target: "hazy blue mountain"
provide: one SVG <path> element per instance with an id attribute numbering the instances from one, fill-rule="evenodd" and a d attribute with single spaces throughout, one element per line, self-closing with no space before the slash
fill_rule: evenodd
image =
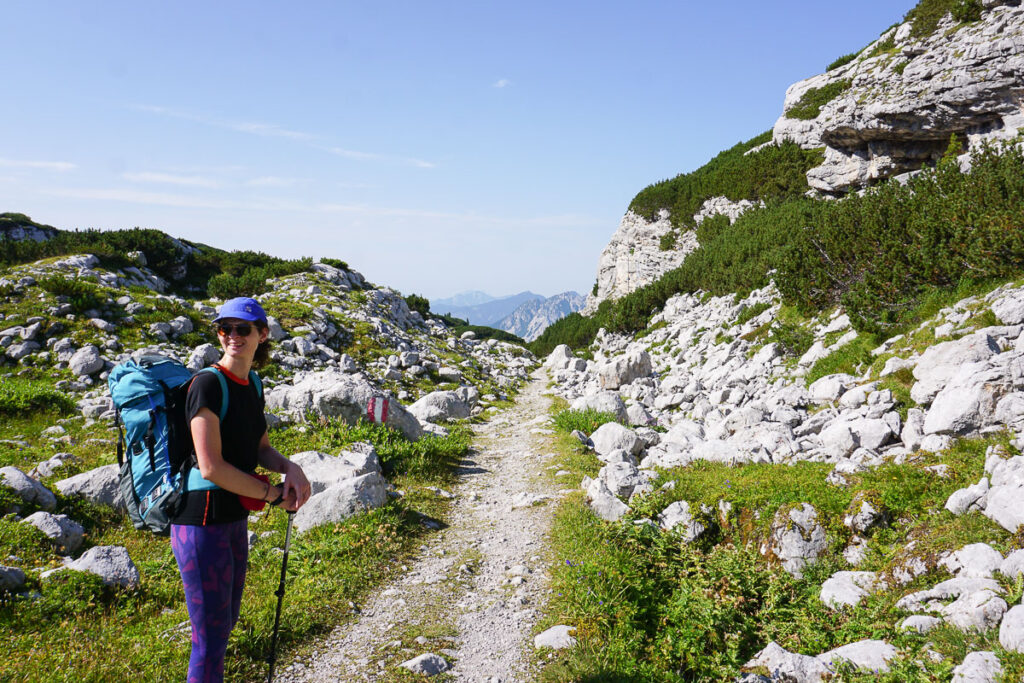
<path id="1" fill-rule="evenodd" d="M 542 300 L 538 299 L 525 301 L 509 315 L 497 323 L 496 327 L 513 333 L 527 341 L 535 339 L 550 325 L 556 321 L 574 312 L 581 310 L 585 303 L 585 297 L 574 291 L 568 291 Z"/>
<path id="2" fill-rule="evenodd" d="M 456 317 L 468 320 L 470 324 L 493 326 L 511 313 L 524 302 L 532 300 L 545 300 L 544 296 L 526 291 L 515 295 L 499 298 L 473 305 L 444 305 L 444 299 L 431 302 L 431 311 L 440 314 L 449 313 Z"/>
<path id="3" fill-rule="evenodd" d="M 469 307 L 493 301 L 498 298 L 479 290 L 467 290 L 456 294 L 450 297 L 434 300 L 431 301 L 431 310 L 442 312 L 448 312 L 443 307 Z"/>

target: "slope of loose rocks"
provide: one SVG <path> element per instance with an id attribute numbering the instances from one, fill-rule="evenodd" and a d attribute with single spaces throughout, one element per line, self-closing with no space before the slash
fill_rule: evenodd
<path id="1" fill-rule="evenodd" d="M 595 515 L 612 522 L 635 519 L 672 468 L 684 468 L 701 460 L 739 468 L 751 464 L 782 466 L 805 462 L 828 465 L 822 487 L 846 487 L 860 474 L 891 464 L 929 463 L 930 455 L 943 453 L 959 441 L 999 436 L 1007 446 L 990 446 L 983 471 L 958 475 L 979 483 L 952 493 L 946 509 L 957 515 L 979 510 L 1006 531 L 990 532 L 989 540 L 1003 547 L 1024 520 L 1024 481 L 1016 454 L 1024 443 L 1018 432 L 1024 424 L 1024 288 L 1012 283 L 945 308 L 913 331 L 851 354 L 863 344 L 841 310 L 811 321 L 802 328 L 812 341 L 798 358 L 787 354 L 776 337 L 781 326 L 779 296 L 770 285 L 742 299 L 678 294 L 636 339 L 601 332 L 590 351 L 593 361 L 578 358 L 566 347 L 559 347 L 544 363 L 558 391 L 577 410 L 590 408 L 617 413 L 630 427 L 606 425 L 591 434 L 588 442 L 603 466 L 596 479 L 585 478 L 581 486 Z M 884 578 L 872 572 L 841 571 L 823 586 L 821 601 L 837 606 L 856 605 L 867 595 L 930 579 L 934 587 L 910 594 L 898 605 L 912 629 L 942 623 L 971 633 L 998 631 L 1006 652 L 1022 651 L 1011 621 L 1000 625 L 1012 605 L 1005 601 L 1006 585 L 993 582 L 994 571 L 1009 582 L 1020 576 L 1014 552 L 996 551 L 988 544 L 952 545 L 915 556 L 911 542 L 897 572 Z M 855 503 L 844 521 L 852 541 L 838 560 L 831 555 L 830 522 L 806 502 L 780 511 L 770 523 L 760 551 L 767 559 L 799 577 L 805 567 L 826 559 L 854 569 L 863 562 L 874 528 L 898 528 L 911 520 L 887 518 L 884 508 L 868 496 Z M 693 543 L 738 511 L 698 509 L 683 499 L 662 510 L 653 524 Z M 757 671 L 759 667 L 811 681 L 828 669 L 826 652 L 811 665 L 811 658 L 768 648 L 749 663 Z M 863 664 L 901 659 L 888 643 L 864 644 Z M 863 358 L 847 372 L 826 374 L 842 358 Z M 933 476 L 945 476 L 947 464 L 932 467 Z M 809 666 L 820 674 L 795 673 Z"/>

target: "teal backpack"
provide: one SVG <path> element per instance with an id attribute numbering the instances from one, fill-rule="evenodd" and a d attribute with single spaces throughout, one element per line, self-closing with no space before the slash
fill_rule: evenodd
<path id="1" fill-rule="evenodd" d="M 111 370 L 108 383 L 116 412 L 115 422 L 118 428 L 117 457 L 119 468 L 119 487 L 130 517 L 136 529 L 147 529 L 159 535 L 169 535 L 170 522 L 185 491 L 208 490 L 219 488 L 202 477 L 194 461 L 190 430 L 185 418 L 185 398 L 194 374 L 177 361 L 162 356 L 150 355 L 120 364 Z M 222 421 L 228 410 L 228 387 L 224 373 L 210 366 L 199 371 L 212 373 L 219 378 L 223 396 L 219 416 Z M 249 377 L 262 397 L 262 385 L 255 372 L 250 372 Z"/>

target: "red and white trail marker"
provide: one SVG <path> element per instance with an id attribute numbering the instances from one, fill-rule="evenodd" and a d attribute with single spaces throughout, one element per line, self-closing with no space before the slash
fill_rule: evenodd
<path id="1" fill-rule="evenodd" d="M 389 400 L 383 397 L 372 397 L 367 404 L 367 417 L 370 422 L 383 424 L 386 423 L 388 414 Z"/>

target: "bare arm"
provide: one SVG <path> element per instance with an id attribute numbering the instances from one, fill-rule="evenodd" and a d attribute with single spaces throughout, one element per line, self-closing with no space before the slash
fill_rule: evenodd
<path id="1" fill-rule="evenodd" d="M 221 449 L 220 420 L 212 411 L 204 407 L 192 418 L 190 425 L 199 469 L 204 479 L 210 481 L 223 489 L 243 496 L 270 501 L 284 495 L 283 487 L 269 486 L 246 473 L 224 460 Z"/>
<path id="2" fill-rule="evenodd" d="M 311 494 L 311 486 L 300 466 L 292 462 L 280 453 L 270 444 L 268 435 L 265 431 L 259 444 L 258 457 L 258 462 L 267 469 L 284 474 L 285 478 L 283 485 L 285 500 L 283 507 L 289 510 L 295 510 L 302 506 L 309 498 Z"/>

